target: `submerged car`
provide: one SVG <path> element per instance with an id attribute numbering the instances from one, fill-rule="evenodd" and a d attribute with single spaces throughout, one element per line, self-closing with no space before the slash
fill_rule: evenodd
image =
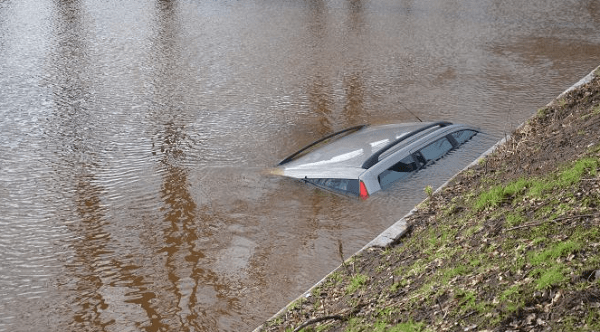
<path id="1" fill-rule="evenodd" d="M 420 122 L 372 126 L 363 125 L 350 128 L 334 133 L 314 142 L 281 161 L 277 166 L 276 173 L 305 181 L 327 190 L 349 195 L 358 196 L 364 199 L 417 171 L 433 163 L 466 142 L 480 131 L 467 125 L 445 122 L 434 122 L 424 123 Z"/>

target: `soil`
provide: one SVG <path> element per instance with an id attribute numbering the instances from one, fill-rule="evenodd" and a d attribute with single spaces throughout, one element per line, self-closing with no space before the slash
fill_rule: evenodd
<path id="1" fill-rule="evenodd" d="M 398 243 L 385 248 L 371 248 L 350 259 L 309 294 L 292 304 L 279 316 L 265 323 L 259 330 L 264 331 L 511 331 L 600 330 L 600 108 L 600 79 L 597 74 L 590 82 L 559 98 L 538 111 L 536 115 L 511 135 L 510 139 L 477 165 L 460 173 L 444 190 L 432 195 L 408 219 L 410 230 Z"/>

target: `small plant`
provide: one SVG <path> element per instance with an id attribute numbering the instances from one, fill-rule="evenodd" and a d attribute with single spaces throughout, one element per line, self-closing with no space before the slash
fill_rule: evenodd
<path id="1" fill-rule="evenodd" d="M 537 237 L 533 239 L 532 244 L 534 246 L 536 246 L 547 241 L 547 237 Z"/>
<path id="2" fill-rule="evenodd" d="M 313 305 L 313 310 L 316 311 L 319 309 L 322 304 L 320 299 L 317 298 Z"/>
<path id="3" fill-rule="evenodd" d="M 395 311 L 393 307 L 384 307 L 386 308 L 379 309 L 377 313 L 377 316 L 380 317 L 390 317 L 394 312 Z"/>
<path id="4" fill-rule="evenodd" d="M 267 326 L 274 326 L 279 325 L 283 322 L 283 318 L 282 317 L 278 317 L 274 319 L 268 322 L 267 321 Z"/>
<path id="5" fill-rule="evenodd" d="M 594 115 L 600 115 L 600 104 L 596 106 L 593 109 L 591 114 Z"/>
<path id="6" fill-rule="evenodd" d="M 316 287 L 312 289 L 311 294 L 313 297 L 318 298 L 316 297 L 320 296 L 320 295 L 322 291 L 322 289 L 319 285 L 319 287 Z"/>
<path id="7" fill-rule="evenodd" d="M 564 108 L 566 106 L 567 102 L 568 101 L 564 98 L 560 98 L 562 99 L 558 100 L 558 103 L 561 108 Z"/>
<path id="8" fill-rule="evenodd" d="M 470 260 L 469 265 L 471 265 L 473 267 L 477 267 L 481 265 L 481 260 L 479 258 L 475 257 Z"/>
<path id="9" fill-rule="evenodd" d="M 333 272 L 327 279 L 325 283 L 325 286 L 328 287 L 335 286 L 342 282 L 344 279 L 343 275 L 340 272 L 336 271 L 337 272 Z"/>
<path id="10" fill-rule="evenodd" d="M 433 194 L 433 188 L 429 185 L 427 185 L 424 189 L 425 192 L 430 199 L 431 199 L 431 198 Z"/>
<path id="11" fill-rule="evenodd" d="M 545 107 L 543 108 L 541 108 L 537 110 L 537 116 L 540 117 L 544 117 L 546 114 L 547 108 Z"/>
<path id="12" fill-rule="evenodd" d="M 287 308 L 288 310 L 292 311 L 300 308 L 305 301 L 305 298 L 301 298 L 291 303 Z"/>

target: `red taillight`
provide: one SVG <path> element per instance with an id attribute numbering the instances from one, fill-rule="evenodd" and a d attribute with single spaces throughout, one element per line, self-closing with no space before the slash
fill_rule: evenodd
<path id="1" fill-rule="evenodd" d="M 363 200 L 368 198 L 369 194 L 368 193 L 365 185 L 364 182 L 360 181 L 359 188 L 359 195 Z"/>

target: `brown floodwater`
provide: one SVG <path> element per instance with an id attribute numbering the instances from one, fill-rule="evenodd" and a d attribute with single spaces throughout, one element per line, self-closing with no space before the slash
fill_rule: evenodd
<path id="1" fill-rule="evenodd" d="M 426 184 L 436 187 L 600 63 L 600 6 L 596 0 L 501 0 L 380 0 L 223 0 L 0 0 L 0 331 L 250 331 L 340 264 L 338 240 L 347 258 L 423 199 Z M 359 124 L 416 121 L 417 117 L 424 120 L 448 120 L 476 125 L 485 132 L 435 166 L 366 201 L 337 196 L 294 181 L 270 175 L 269 168 L 300 147 L 332 131 Z"/>

